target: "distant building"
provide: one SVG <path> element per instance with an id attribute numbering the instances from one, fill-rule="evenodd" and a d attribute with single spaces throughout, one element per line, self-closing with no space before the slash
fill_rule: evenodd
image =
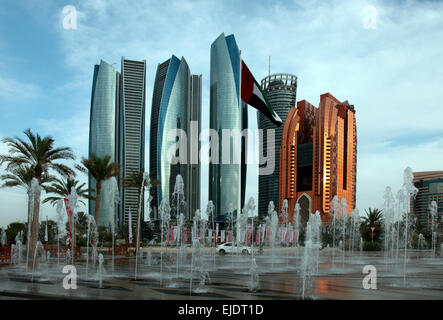
<path id="1" fill-rule="evenodd" d="M 305 222 L 309 217 L 309 213 L 314 213 L 318 210 L 321 214 L 323 221 L 329 221 L 330 202 L 335 194 L 341 199 L 346 198 L 349 213 L 355 208 L 356 198 L 356 166 L 357 144 L 355 112 L 354 106 L 346 102 L 341 102 L 328 93 L 320 95 L 320 104 L 318 109 L 304 100 L 297 102 L 297 108 L 291 109 L 288 114 L 284 126 L 280 151 L 280 188 L 279 209 L 284 199 L 288 200 L 290 220 L 292 218 L 297 201 L 301 208 L 301 216 Z"/>
<path id="2" fill-rule="evenodd" d="M 413 172 L 413 182 L 415 186 L 419 190 L 415 198 L 411 202 L 411 204 L 413 211 L 417 215 L 420 222 L 426 228 L 430 229 L 431 227 L 430 205 L 432 201 L 436 201 L 438 209 L 439 222 L 443 213 L 443 171 L 429 171 L 425 172 Z"/>
<path id="3" fill-rule="evenodd" d="M 122 73 L 117 72 L 113 66 L 103 61 L 94 68 L 91 102 L 89 145 L 89 153 L 94 153 L 101 157 L 111 155 L 111 161 L 118 162 L 121 166 L 121 174 L 118 180 L 122 182 L 123 177 L 133 172 L 144 171 L 145 129 L 145 95 L 146 61 L 139 61 L 129 60 L 122 57 L 121 62 Z M 138 188 L 120 188 L 120 203 L 115 213 L 118 225 L 127 223 L 129 210 L 131 210 L 133 223 L 135 223 L 138 205 Z M 108 226 L 113 215 L 109 211 L 109 199 L 106 199 L 106 193 L 102 192 L 99 224 Z M 89 176 L 89 187 L 95 189 L 95 180 Z M 89 212 L 94 213 L 94 201 L 89 200 Z M 141 207 L 142 216 L 145 208 Z M 102 191 L 106 190 L 104 184 Z"/>
<path id="4" fill-rule="evenodd" d="M 267 175 L 259 175 L 258 180 L 258 213 L 260 217 L 268 214 L 268 206 L 270 201 L 273 201 L 276 205 L 279 198 L 280 149 L 282 138 L 283 126 L 278 127 L 273 123 L 262 113 L 257 111 L 257 116 L 258 128 L 263 130 L 263 136 L 264 156 L 268 157 L 269 161 L 274 161 L 274 173 Z M 272 74 L 266 77 L 261 81 L 261 85 L 271 106 L 284 122 L 290 110 L 295 109 L 296 105 L 297 79 L 295 75 L 281 73 L 277 74 Z M 275 143 L 274 156 L 266 154 L 267 138 L 267 129 L 275 130 Z"/>
<path id="5" fill-rule="evenodd" d="M 179 173 L 183 177 L 185 194 L 186 208 L 182 208 L 188 219 L 192 219 L 195 212 L 200 206 L 200 166 L 198 157 L 200 146 L 198 136 L 201 129 L 201 75 L 192 75 L 185 59 L 179 59 L 173 55 L 170 59 L 158 65 L 154 86 L 151 113 L 150 158 L 150 175 L 161 183 L 154 191 L 151 203 L 154 213 L 154 219 L 158 219 L 158 208 L 162 199 L 166 197 L 170 202 L 171 206 L 175 207 L 172 199 L 176 178 Z M 168 149 L 177 141 L 168 141 L 168 132 L 174 129 L 180 129 L 187 133 L 188 140 L 186 153 L 187 163 L 172 164 L 168 156 Z M 196 124 L 195 131 L 197 135 L 197 141 L 192 138 L 190 124 L 191 120 Z M 177 152 L 176 157 L 181 156 Z"/>

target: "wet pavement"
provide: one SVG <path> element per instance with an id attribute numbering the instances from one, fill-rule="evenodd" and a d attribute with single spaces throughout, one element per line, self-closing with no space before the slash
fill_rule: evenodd
<path id="1" fill-rule="evenodd" d="M 52 258 L 49 263 L 41 262 L 33 275 L 24 265 L 18 266 L 4 265 L 0 267 L 0 299 L 120 299 L 175 300 L 191 299 L 195 300 L 236 299 L 248 300 L 267 299 L 302 299 L 303 282 L 305 286 L 304 298 L 309 299 L 344 299 L 348 300 L 385 299 L 443 299 L 443 259 L 439 257 L 432 258 L 430 251 L 409 251 L 406 266 L 406 277 L 404 277 L 404 251 L 394 252 L 392 257 L 385 257 L 385 252 L 346 252 L 344 259 L 341 250 L 323 249 L 320 253 L 318 267 L 314 265 L 314 271 L 310 276 L 303 278 L 301 271 L 303 248 L 282 248 L 272 255 L 268 249 L 261 255 L 255 255 L 259 276 L 259 289 L 255 292 L 247 291 L 251 281 L 250 269 L 252 256 L 248 255 L 216 255 L 206 248 L 202 256 L 202 263 L 209 276 L 204 285 L 200 285 L 200 271 L 191 268 L 192 256 L 189 247 L 186 256 L 178 267 L 175 263 L 177 256 L 174 247 L 163 255 L 164 262 L 161 268 L 159 249 L 153 249 L 150 266 L 145 256 L 138 264 L 137 280 L 135 280 L 135 257 L 116 257 L 113 269 L 110 256 L 105 257 L 102 288 L 100 288 L 98 269 L 90 260 L 87 273 L 85 261 L 76 262 L 77 280 L 77 290 L 66 290 L 63 286 L 63 278 L 67 275 L 62 273 L 65 262 Z M 376 269 L 377 289 L 364 289 L 363 284 L 363 268 L 367 265 L 373 265 Z"/>

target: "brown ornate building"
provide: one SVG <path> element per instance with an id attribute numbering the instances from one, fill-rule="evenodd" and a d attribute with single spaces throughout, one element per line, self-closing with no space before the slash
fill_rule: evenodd
<path id="1" fill-rule="evenodd" d="M 346 198 L 349 213 L 355 208 L 356 196 L 356 160 L 357 146 L 355 112 L 354 106 L 346 101 L 342 103 L 328 92 L 320 96 L 320 104 L 318 109 L 304 100 L 297 102 L 297 108 L 291 109 L 284 125 L 280 154 L 280 190 L 279 207 L 281 208 L 284 199 L 288 200 L 290 221 L 292 220 L 295 205 L 298 201 L 301 208 L 301 217 L 306 221 L 310 213 L 320 212 L 324 222 L 330 221 L 329 211 L 332 198 L 335 194 L 341 199 Z"/>

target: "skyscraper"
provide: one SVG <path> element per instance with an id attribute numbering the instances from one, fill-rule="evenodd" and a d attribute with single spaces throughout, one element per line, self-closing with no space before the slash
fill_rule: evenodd
<path id="1" fill-rule="evenodd" d="M 335 194 L 341 199 L 346 198 L 348 209 L 348 213 L 355 208 L 356 198 L 356 173 L 357 143 L 355 113 L 355 108 L 346 101 L 342 103 L 330 94 L 326 93 L 320 96 L 320 105 L 318 109 L 305 100 L 297 102 L 297 109 L 291 109 L 287 117 L 284 127 L 280 152 L 280 193 L 279 208 L 284 199 L 288 199 L 289 215 L 292 220 L 295 204 L 299 202 L 301 209 L 301 215 L 304 221 L 308 220 L 309 214 L 318 210 L 321 214 L 323 221 L 329 221 L 330 202 Z"/>
<path id="2" fill-rule="evenodd" d="M 117 72 L 113 66 L 103 61 L 94 68 L 91 102 L 89 143 L 89 153 L 94 153 L 101 157 L 111 155 L 111 161 L 118 162 L 121 166 L 121 174 L 118 178 L 121 182 L 123 177 L 132 172 L 138 172 L 144 170 L 144 149 L 145 85 L 145 78 L 146 62 L 128 60 L 122 57 L 122 73 Z M 114 213 L 109 212 L 110 208 L 106 192 L 101 193 L 101 200 L 99 224 L 107 226 L 111 222 L 112 214 L 116 215 L 118 224 L 125 223 L 130 208 L 134 216 L 132 221 L 136 221 L 138 189 L 134 188 L 120 189 L 120 206 Z M 89 176 L 89 187 L 95 189 L 95 182 L 93 177 Z M 93 200 L 89 200 L 89 212 L 93 213 L 95 204 Z M 102 187 L 104 192 L 106 181 Z"/>
<path id="3" fill-rule="evenodd" d="M 274 161 L 274 173 L 267 175 L 259 175 L 258 180 L 258 212 L 259 216 L 267 215 L 269 202 L 273 201 L 276 205 L 279 198 L 279 184 L 280 148 L 283 130 L 283 126 L 278 127 L 274 124 L 261 112 L 257 112 L 258 129 L 263 129 L 263 136 L 264 156 L 268 156 L 270 161 Z M 264 78 L 261 82 L 262 88 L 266 95 L 269 102 L 284 123 L 291 108 L 295 108 L 296 103 L 297 79 L 295 75 L 280 73 L 270 75 Z M 267 141 L 267 130 L 275 130 L 275 142 L 274 155 L 267 155 L 266 151 Z"/>
<path id="4" fill-rule="evenodd" d="M 117 161 L 118 157 L 118 125 L 117 127 L 119 112 L 119 96 L 120 73 L 116 71 L 113 66 L 101 60 L 100 65 L 95 65 L 94 70 L 91 100 L 90 123 L 89 146 L 89 153 L 94 153 L 100 157 L 103 157 L 107 155 L 111 155 L 111 161 Z M 112 214 L 108 206 L 101 205 L 99 219 L 100 224 L 105 225 L 109 225 Z M 89 174 L 89 188 L 96 189 L 96 180 Z M 89 213 L 93 214 L 95 206 L 95 200 L 89 200 Z M 102 193 L 101 203 L 108 203 L 107 194 Z"/>
<path id="5" fill-rule="evenodd" d="M 120 117 L 119 121 L 120 125 L 119 162 L 121 166 L 121 172 L 120 181 L 130 173 L 144 171 L 145 153 L 145 102 L 146 70 L 146 60 L 140 61 L 129 60 L 122 57 L 121 62 L 122 67 L 121 80 L 121 94 Z M 119 221 L 121 223 L 127 223 L 130 210 L 132 215 L 132 220 L 135 224 L 137 214 L 139 189 L 134 187 L 130 187 L 121 189 L 120 196 L 121 194 Z M 144 210 L 144 206 L 141 206 L 141 219 L 143 219 Z"/>
<path id="6" fill-rule="evenodd" d="M 218 146 L 216 150 L 211 150 L 211 156 L 219 162 L 209 164 L 209 199 L 214 203 L 217 220 L 224 220 L 231 206 L 236 214 L 244 202 L 246 169 L 243 159 L 234 163 L 234 137 L 229 138 L 229 149 L 225 149 L 222 139 L 222 129 L 241 130 L 247 128 L 247 116 L 246 105 L 240 100 L 240 52 L 233 34 L 226 37 L 223 32 L 211 45 L 210 82 L 210 128 L 218 133 Z M 223 156 L 230 154 L 230 163 L 223 163 Z M 239 152 L 245 155 L 245 146 L 242 142 Z"/>
<path id="7" fill-rule="evenodd" d="M 162 199 L 166 197 L 174 208 L 172 199 L 176 178 L 179 173 L 182 177 L 185 185 L 185 198 L 186 204 L 185 213 L 188 219 L 192 218 L 196 209 L 200 207 L 200 166 L 198 156 L 200 144 L 198 138 L 201 126 L 201 75 L 191 75 L 187 62 L 184 58 L 180 59 L 173 55 L 170 59 L 158 65 L 154 87 L 151 114 L 150 159 L 150 175 L 162 183 L 154 191 L 154 195 L 151 204 L 154 208 L 154 218 L 158 218 L 157 211 Z M 186 156 L 186 163 L 172 163 L 168 151 L 177 142 L 184 137 L 176 137 L 175 142 L 167 136 L 176 129 L 181 129 L 186 133 L 187 139 L 186 150 L 177 149 L 175 155 L 178 159 L 182 156 Z M 191 128 L 191 120 L 195 127 Z"/>

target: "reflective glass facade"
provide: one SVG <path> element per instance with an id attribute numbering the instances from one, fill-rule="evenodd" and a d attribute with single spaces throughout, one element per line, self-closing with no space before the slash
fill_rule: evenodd
<path id="1" fill-rule="evenodd" d="M 222 146 L 222 129 L 234 129 L 241 130 L 247 127 L 247 123 L 246 112 L 244 103 L 240 104 L 240 55 L 239 50 L 233 35 L 226 36 L 222 34 L 211 44 L 210 83 L 210 128 L 216 130 L 219 136 L 219 142 L 218 151 L 220 163 L 218 164 L 209 163 L 209 200 L 212 200 L 215 206 L 217 220 L 224 220 L 226 214 L 229 210 L 231 204 L 237 213 L 239 204 L 244 198 L 246 169 L 243 164 L 243 173 L 240 164 L 221 164 L 222 155 L 225 151 Z M 233 140 L 231 137 L 230 150 L 225 150 L 230 153 L 232 160 L 233 150 Z M 246 154 L 243 146 L 242 154 Z M 242 114 L 246 115 L 242 118 Z"/>
<path id="2" fill-rule="evenodd" d="M 111 154 L 111 161 L 118 162 L 121 166 L 121 174 L 118 178 L 120 185 L 123 177 L 133 172 L 144 171 L 145 127 L 145 95 L 146 61 L 135 61 L 122 58 L 122 74 L 118 73 L 111 65 L 103 61 L 95 66 L 91 99 L 90 130 L 89 152 L 94 153 L 101 157 Z M 138 192 L 137 188 L 120 189 L 120 203 L 115 213 L 119 225 L 127 223 L 129 208 L 131 208 L 133 224 L 135 223 L 138 204 Z M 109 212 L 109 201 L 105 192 L 106 186 L 106 181 L 102 188 L 99 224 L 107 226 L 112 216 Z M 94 212 L 95 201 L 89 201 L 89 210 L 90 214 Z M 95 190 L 95 180 L 89 176 L 89 187 Z"/>
<path id="3" fill-rule="evenodd" d="M 201 102 L 201 76 L 191 74 L 185 58 L 179 59 L 173 55 L 170 59 L 158 66 L 154 90 L 151 114 L 151 155 L 150 174 L 161 182 L 155 192 L 154 198 L 151 203 L 154 208 L 154 218 L 158 218 L 156 213 L 161 200 L 165 197 L 171 201 L 177 175 L 181 173 L 185 186 L 185 200 L 187 204 L 186 211 L 188 219 L 192 218 L 195 211 L 200 205 L 200 164 L 191 165 L 189 160 L 191 152 L 198 153 L 200 143 L 197 143 L 197 150 L 190 150 L 190 120 L 198 121 L 197 133 L 200 128 Z M 168 133 L 176 128 L 185 131 L 188 138 L 186 150 L 176 150 L 175 157 L 181 157 L 180 152 L 186 152 L 186 163 L 180 163 L 172 164 L 167 152 L 178 140 L 168 141 Z"/>
<path id="4" fill-rule="evenodd" d="M 93 84 L 91 98 L 90 129 L 89 140 L 89 153 L 94 153 L 102 158 L 107 155 L 111 155 L 111 161 L 116 161 L 118 158 L 118 129 L 117 125 L 118 121 L 119 89 L 119 84 L 120 76 L 113 66 L 101 60 L 100 65 L 96 65 L 94 69 Z M 106 194 L 102 192 L 100 214 L 99 222 L 103 225 L 108 225 L 110 221 L 109 217 L 113 216 L 109 211 L 109 207 L 104 205 L 109 201 Z M 96 182 L 94 178 L 89 175 L 89 187 L 96 190 Z M 95 208 L 95 201 L 89 200 L 89 213 L 93 215 Z"/>

